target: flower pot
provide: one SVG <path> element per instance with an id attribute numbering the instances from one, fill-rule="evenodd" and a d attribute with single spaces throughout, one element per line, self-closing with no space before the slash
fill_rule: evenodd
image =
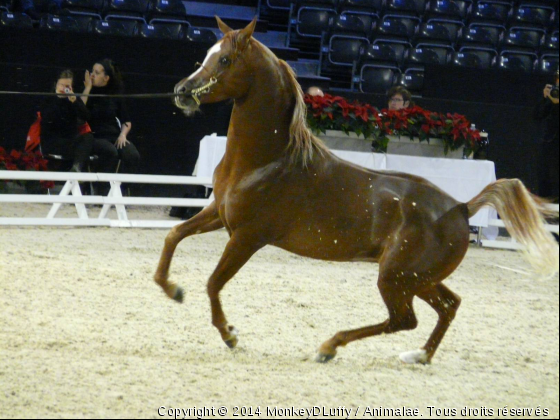
<path id="1" fill-rule="evenodd" d="M 406 155 L 428 157 L 447 158 L 462 159 L 464 151 L 463 147 L 453 151 L 449 150 L 446 156 L 444 142 L 440 139 L 430 139 L 429 143 L 425 141 L 420 142 L 418 138 L 410 139 L 409 137 L 389 136 L 389 141 L 387 149 L 387 154 Z"/>
<path id="2" fill-rule="evenodd" d="M 364 152 L 372 152 L 371 140 L 366 140 L 363 135 L 358 136 L 357 134 L 353 133 L 347 134 L 341 131 L 327 130 L 325 134 L 318 136 L 326 144 L 329 149 L 336 150 L 344 150 Z"/>

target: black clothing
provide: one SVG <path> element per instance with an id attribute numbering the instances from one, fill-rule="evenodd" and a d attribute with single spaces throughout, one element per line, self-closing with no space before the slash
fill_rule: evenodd
<path id="1" fill-rule="evenodd" d="M 87 102 L 87 107 L 90 113 L 90 119 L 88 120 L 94 135 L 97 138 L 116 138 L 121 134 L 121 129 L 117 117 L 121 124 L 131 121 L 124 99 L 104 98 L 89 98 Z M 93 87 L 90 94 L 115 94 L 107 88 L 99 88 Z"/>
<path id="2" fill-rule="evenodd" d="M 559 135 L 559 105 L 553 103 L 546 97 L 535 107 L 534 116 L 536 120 L 544 122 L 544 130 L 539 142 L 538 161 L 539 195 L 545 197 L 555 199 L 559 198 Z"/>
<path id="3" fill-rule="evenodd" d="M 53 98 L 45 103 L 41 109 L 41 147 L 42 151 L 45 155 L 52 154 L 60 155 L 73 159 L 73 164 L 83 168 L 91 153 L 93 144 L 93 138 L 91 134 L 79 135 L 78 127 L 86 123 L 89 117 L 89 113 L 82 101 L 78 99 L 72 103 L 68 98 Z"/>

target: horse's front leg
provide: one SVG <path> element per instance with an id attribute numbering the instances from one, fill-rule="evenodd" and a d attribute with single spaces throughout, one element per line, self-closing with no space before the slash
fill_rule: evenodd
<path id="1" fill-rule="evenodd" d="M 155 282 L 160 285 L 169 298 L 173 299 L 180 303 L 183 301 L 183 290 L 174 282 L 168 282 L 169 270 L 173 255 L 178 244 L 187 237 L 197 234 L 205 233 L 217 230 L 223 227 L 223 223 L 220 219 L 217 210 L 215 201 L 199 213 L 185 222 L 172 228 L 166 238 L 156 273 L 154 277 Z"/>
<path id="2" fill-rule="evenodd" d="M 227 346 L 231 348 L 235 348 L 238 342 L 237 331 L 234 327 L 228 324 L 226 317 L 223 311 L 219 294 L 225 285 L 251 257 L 254 253 L 260 249 L 263 245 L 255 243 L 254 240 L 242 238 L 254 238 L 255 235 L 239 235 L 235 231 L 226 247 L 217 267 L 209 279 L 207 289 L 211 304 L 212 316 L 212 323 L 218 330 Z"/>

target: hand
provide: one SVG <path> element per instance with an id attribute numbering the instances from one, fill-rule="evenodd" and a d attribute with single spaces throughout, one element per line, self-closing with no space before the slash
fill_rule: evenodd
<path id="1" fill-rule="evenodd" d="M 120 134 L 115 144 L 115 145 L 117 149 L 121 149 L 123 148 L 130 143 L 124 134 Z"/>
<path id="2" fill-rule="evenodd" d="M 76 101 L 77 97 L 75 96 L 70 96 L 68 97 L 67 97 L 70 102 L 73 103 Z M 72 88 L 67 88 L 65 91 L 66 94 L 70 93 L 74 93 Z"/>
<path id="3" fill-rule="evenodd" d="M 93 85 L 93 75 L 90 74 L 89 70 L 86 70 L 85 74 L 84 83 L 86 89 L 91 89 Z"/>
<path id="4" fill-rule="evenodd" d="M 548 84 L 550 85 L 546 85 L 543 91 L 544 98 L 551 99 L 551 96 L 550 96 L 552 88 L 552 85 Z"/>

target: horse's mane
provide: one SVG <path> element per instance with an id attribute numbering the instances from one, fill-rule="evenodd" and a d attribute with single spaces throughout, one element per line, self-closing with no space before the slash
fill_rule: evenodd
<path id="1" fill-rule="evenodd" d="M 305 167 L 311 162 L 316 154 L 323 155 L 330 151 L 322 141 L 312 134 L 307 124 L 307 110 L 302 89 L 296 79 L 295 73 L 291 67 L 283 60 L 279 60 L 280 65 L 283 69 L 288 82 L 292 89 L 295 99 L 294 113 L 292 119 L 290 127 L 290 141 L 287 149 L 290 156 L 290 160 L 292 164 L 301 163 Z"/>

